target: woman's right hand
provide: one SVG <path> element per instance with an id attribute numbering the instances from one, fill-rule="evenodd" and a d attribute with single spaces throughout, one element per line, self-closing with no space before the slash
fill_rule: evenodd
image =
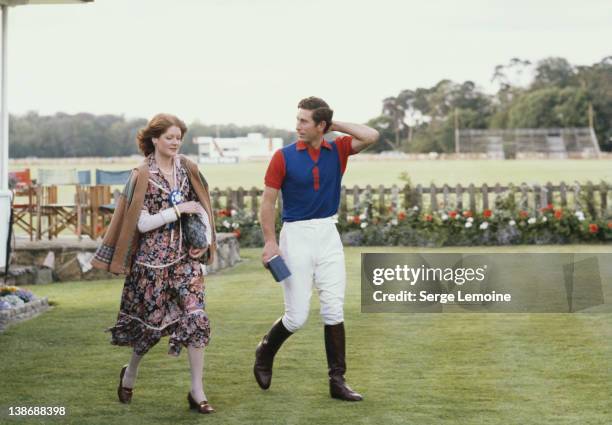
<path id="1" fill-rule="evenodd" d="M 200 213 L 203 208 L 198 201 L 189 201 L 187 202 L 181 203 L 177 205 L 178 208 L 181 214 L 189 214 Z"/>

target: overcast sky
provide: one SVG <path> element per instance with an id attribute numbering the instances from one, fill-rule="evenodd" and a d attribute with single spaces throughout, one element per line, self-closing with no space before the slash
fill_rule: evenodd
<path id="1" fill-rule="evenodd" d="M 494 90 L 490 82 L 494 67 L 516 56 L 534 61 L 549 56 L 563 56 L 575 64 L 589 65 L 612 53 L 612 8 L 609 0 L 566 1 L 562 0 L 473 0 L 457 1 L 359 0 L 96 0 L 93 4 L 44 6 L 34 5 L 9 9 L 9 108 L 12 114 L 33 110 L 45 115 L 59 111 L 121 114 L 147 118 L 160 111 L 175 113 L 188 122 L 197 119 L 204 123 L 264 124 L 284 128 L 293 128 L 297 101 L 305 96 L 318 95 L 330 103 L 338 120 L 364 122 L 380 113 L 382 99 L 407 88 L 429 87 L 445 77 L 459 82 L 470 79 L 488 91 Z"/>

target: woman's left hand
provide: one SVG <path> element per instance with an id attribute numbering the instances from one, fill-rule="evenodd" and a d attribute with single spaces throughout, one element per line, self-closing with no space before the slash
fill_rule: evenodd
<path id="1" fill-rule="evenodd" d="M 190 257 L 195 258 L 199 258 L 205 253 L 208 248 L 199 248 L 201 249 L 195 248 L 191 248 L 190 247 L 189 252 Z"/>

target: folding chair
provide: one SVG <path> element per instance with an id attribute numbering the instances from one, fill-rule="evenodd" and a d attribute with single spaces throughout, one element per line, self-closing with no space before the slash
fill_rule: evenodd
<path id="1" fill-rule="evenodd" d="M 31 180 L 30 169 L 24 169 L 26 170 L 9 172 L 9 185 L 14 195 L 12 199 L 13 219 L 13 223 L 27 233 L 32 241 L 36 232 L 34 224 L 34 217 L 36 209 L 36 192 Z"/>
<path id="2" fill-rule="evenodd" d="M 95 171 L 96 177 L 96 185 L 125 185 L 131 173 L 131 170 L 112 171 L 96 169 Z"/>
<path id="3" fill-rule="evenodd" d="M 96 237 L 104 234 L 110 222 L 116 203 L 116 201 L 120 193 L 116 188 L 111 196 L 112 186 L 120 186 L 121 188 L 126 184 L 131 173 L 131 170 L 112 171 L 96 169 L 95 173 L 96 177 L 96 185 L 106 187 L 103 193 L 98 191 L 97 196 L 97 208 L 99 221 L 96 224 Z"/>
<path id="4" fill-rule="evenodd" d="M 60 170 L 38 169 L 37 204 L 37 240 L 42 239 L 43 234 L 47 234 L 49 239 L 56 237 L 64 230 L 71 227 L 74 228 L 76 233 L 80 235 L 79 207 L 76 202 L 72 203 L 58 203 L 58 186 L 73 185 L 78 185 L 78 177 L 75 169 L 58 169 Z M 42 221 L 43 216 L 47 219 L 47 226 L 43 230 Z"/>

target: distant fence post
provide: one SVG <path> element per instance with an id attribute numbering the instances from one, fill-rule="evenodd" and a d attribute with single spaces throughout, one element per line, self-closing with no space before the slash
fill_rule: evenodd
<path id="1" fill-rule="evenodd" d="M 437 193 L 437 189 L 434 183 L 432 183 L 430 187 L 430 209 L 433 213 L 434 212 L 438 210 Z"/>
<path id="2" fill-rule="evenodd" d="M 567 205 L 567 194 L 566 192 L 567 190 L 565 182 L 562 181 L 560 184 L 560 197 L 561 207 L 566 207 Z"/>
<path id="3" fill-rule="evenodd" d="M 461 185 L 462 184 L 457 184 L 456 187 L 456 202 L 455 200 L 456 205 L 456 209 L 459 211 L 463 210 L 463 189 Z"/>
<path id="4" fill-rule="evenodd" d="M 253 214 L 255 217 L 257 216 L 259 207 L 258 206 L 258 192 L 259 192 L 257 188 L 253 186 L 250 191 L 251 203 L 251 210 Z"/>
<path id="5" fill-rule="evenodd" d="M 346 187 L 342 185 L 341 190 L 340 196 L 339 217 L 339 221 L 344 224 L 347 220 L 347 198 Z"/>
<path id="6" fill-rule="evenodd" d="M 607 200 L 608 186 L 606 182 L 602 181 L 599 188 L 600 192 L 600 201 L 601 215 L 602 217 L 606 217 L 607 213 Z"/>
<path id="7" fill-rule="evenodd" d="M 419 184 L 417 184 L 416 189 L 416 205 L 421 211 L 423 208 L 423 189 L 421 185 Z"/>
<path id="8" fill-rule="evenodd" d="M 384 185 L 380 184 L 378 189 L 379 197 L 378 202 L 379 200 L 379 206 L 378 210 L 380 215 L 384 215 L 386 213 L 385 194 L 385 189 Z"/>

